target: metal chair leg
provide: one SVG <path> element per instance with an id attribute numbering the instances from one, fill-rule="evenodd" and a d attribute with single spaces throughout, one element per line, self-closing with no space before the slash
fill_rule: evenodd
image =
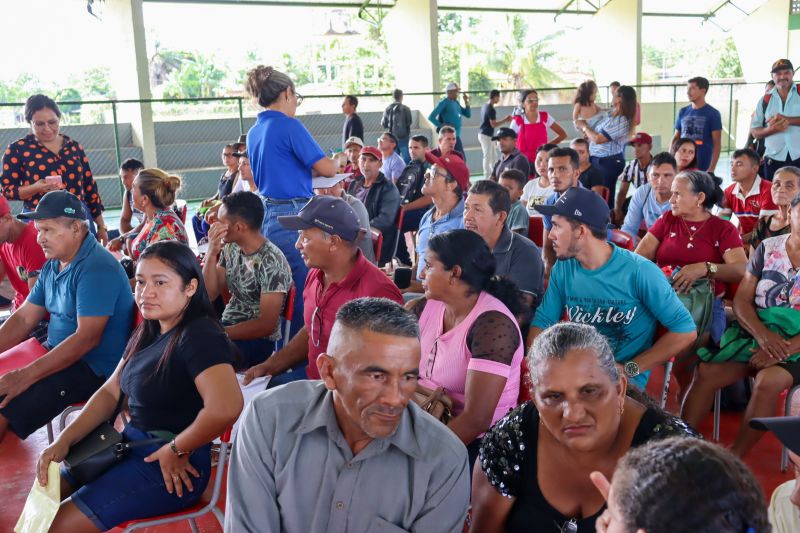
<path id="1" fill-rule="evenodd" d="M 720 425 L 721 403 L 721 389 L 717 389 L 715 393 L 714 401 L 713 422 L 713 430 L 712 437 L 715 442 L 719 442 L 720 438 Z"/>
<path id="2" fill-rule="evenodd" d="M 663 409 L 665 409 L 667 401 L 671 376 L 673 365 L 673 361 L 671 360 L 665 364 L 664 371 L 664 378 L 662 394 L 660 406 Z"/>
<path id="3" fill-rule="evenodd" d="M 46 427 L 47 433 L 48 443 L 51 444 L 54 442 L 54 438 L 52 421 L 48 421 Z"/>
<path id="4" fill-rule="evenodd" d="M 195 518 L 190 518 L 189 521 L 190 526 L 192 533 L 199 533 L 199 530 Z"/>

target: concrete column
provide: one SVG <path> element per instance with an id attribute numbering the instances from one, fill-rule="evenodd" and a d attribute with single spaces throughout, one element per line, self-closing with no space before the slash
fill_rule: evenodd
<path id="1" fill-rule="evenodd" d="M 744 77 L 747 82 L 765 82 L 770 79 L 770 67 L 775 60 L 786 57 L 790 59 L 796 64 L 798 60 L 797 55 L 800 50 L 800 36 L 793 36 L 794 43 L 793 58 L 789 46 L 790 35 L 789 22 L 790 0 L 769 0 L 733 28 L 732 33 L 739 55 Z M 792 30 L 791 33 L 800 34 L 799 30 Z"/>
<path id="2" fill-rule="evenodd" d="M 149 62 L 147 56 L 142 6 L 143 0 L 106 0 L 103 15 L 103 23 L 109 26 L 118 42 L 100 44 L 107 46 L 111 46 L 117 51 L 118 59 L 112 68 L 111 80 L 119 99 L 151 99 L 149 73 Z M 123 122 L 130 122 L 132 126 L 134 143 L 142 147 L 143 153 L 143 162 L 146 167 L 157 167 L 155 134 L 153 120 L 152 107 L 150 103 L 131 104 L 118 105 L 118 121 Z"/>
<path id="3" fill-rule="evenodd" d="M 611 0 L 600 8 L 588 24 L 584 26 L 576 37 L 587 43 L 586 50 L 589 55 L 589 63 L 594 70 L 596 83 L 602 86 L 616 80 L 625 85 L 636 85 L 641 83 L 642 43 L 642 0 Z"/>
<path id="4" fill-rule="evenodd" d="M 390 57 L 388 63 L 393 67 L 397 86 L 406 93 L 440 91 L 440 71 L 438 37 L 438 7 L 437 0 L 398 0 L 384 20 L 383 27 L 389 50 Z M 423 115 L 427 115 L 440 97 L 422 97 L 406 96 L 403 101 L 408 106 L 419 110 Z"/>

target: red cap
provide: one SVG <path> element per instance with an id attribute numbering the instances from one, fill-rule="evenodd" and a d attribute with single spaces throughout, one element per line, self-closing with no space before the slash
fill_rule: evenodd
<path id="1" fill-rule="evenodd" d="M 0 217 L 4 216 L 10 213 L 11 212 L 10 207 L 5 197 L 1 195 L 0 196 Z"/>
<path id="2" fill-rule="evenodd" d="M 428 163 L 438 165 L 444 168 L 451 174 L 462 190 L 467 191 L 470 184 L 470 172 L 464 161 L 458 156 L 453 153 L 450 153 L 440 158 L 436 156 L 430 151 L 426 151 L 425 157 Z"/>
<path id="3" fill-rule="evenodd" d="M 647 144 L 652 146 L 652 138 L 649 134 L 642 132 L 638 132 L 629 142 L 629 144 Z"/>
<path id="4" fill-rule="evenodd" d="M 382 161 L 382 154 L 378 148 L 371 146 L 366 146 L 361 149 L 360 155 L 368 154 L 374 156 L 378 161 Z"/>

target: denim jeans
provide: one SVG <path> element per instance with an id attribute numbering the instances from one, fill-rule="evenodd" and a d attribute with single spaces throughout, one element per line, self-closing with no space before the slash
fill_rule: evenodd
<path id="1" fill-rule="evenodd" d="M 283 252 L 291 268 L 293 281 L 296 289 L 296 293 L 291 330 L 291 336 L 295 335 L 303 325 L 303 291 L 308 270 L 299 252 L 295 247 L 299 232 L 292 230 L 288 230 L 281 227 L 277 220 L 279 216 L 296 215 L 309 199 L 303 198 L 289 199 L 285 200 L 264 198 L 265 215 L 262 225 L 262 233 Z M 305 378 L 305 370 L 306 362 L 303 362 L 297 375 Z"/>
<path id="2" fill-rule="evenodd" d="M 398 138 L 398 142 L 397 149 L 406 164 L 410 163 L 410 155 L 408 147 L 409 137 L 403 138 Z"/>
<path id="3" fill-rule="evenodd" d="M 603 174 L 605 186 L 609 189 L 609 195 L 608 204 L 610 208 L 614 208 L 616 183 L 619 176 L 624 169 L 625 165 L 624 153 L 605 157 L 590 156 L 590 163 Z"/>
<path id="4" fill-rule="evenodd" d="M 456 141 L 455 150 L 465 154 L 462 140 L 460 136 L 457 136 Z"/>

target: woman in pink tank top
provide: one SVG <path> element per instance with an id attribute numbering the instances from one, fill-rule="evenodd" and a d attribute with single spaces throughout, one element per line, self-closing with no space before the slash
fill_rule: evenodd
<path id="1" fill-rule="evenodd" d="M 475 232 L 459 229 L 436 235 L 430 239 L 421 276 L 425 297 L 409 303 L 409 308 L 419 316 L 421 349 L 420 384 L 432 388 L 443 387 L 454 402 L 453 416 L 448 425 L 468 447 L 471 462 L 476 458 L 481 435 L 518 403 L 521 367 L 525 346 L 514 314 L 524 312 L 521 294 L 512 282 L 494 276 L 495 260 L 484 240 Z"/>
<path id="2" fill-rule="evenodd" d="M 520 100 L 524 110 L 523 114 L 514 116 L 510 126 L 518 134 L 516 146 L 523 154 L 527 156 L 532 165 L 535 160 L 538 148 L 549 142 L 556 145 L 566 138 L 566 131 L 547 112 L 539 111 L 538 94 L 535 90 L 529 89 L 521 91 Z M 556 137 L 548 142 L 548 127 L 556 133 Z"/>

